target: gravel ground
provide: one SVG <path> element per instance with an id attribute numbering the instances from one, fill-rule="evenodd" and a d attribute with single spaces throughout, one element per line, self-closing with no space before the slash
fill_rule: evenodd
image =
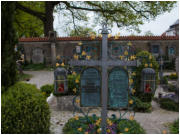
<path id="1" fill-rule="evenodd" d="M 146 133 L 151 134 L 161 134 L 163 130 L 166 130 L 168 134 L 169 133 L 167 125 L 167 123 L 172 122 L 178 118 L 179 118 L 179 113 L 177 112 L 166 111 L 166 110 L 159 108 L 159 106 L 157 103 L 153 101 L 152 104 L 153 111 L 150 113 L 136 113 L 135 116 L 135 120 L 137 120 L 146 131 Z M 55 97 L 52 95 L 47 99 L 50 106 L 51 112 L 51 128 L 50 126 L 51 133 L 60 134 L 62 134 L 62 128 L 69 118 L 73 117 L 73 113 L 68 111 L 59 111 L 57 107 L 56 97 Z M 52 84 L 54 75 L 53 76 L 53 71 L 24 71 L 24 73 L 30 74 L 34 75 L 33 76 L 28 83 L 35 84 L 39 89 L 41 85 L 47 84 Z M 94 111 L 90 113 L 90 115 L 94 113 L 95 113 L 100 116 L 100 110 L 91 110 Z M 108 111 L 108 112 L 109 117 L 112 113 L 118 114 L 116 115 L 119 116 L 117 111 Z M 163 90 L 159 87 L 157 88 L 161 91 Z M 130 115 L 128 114 L 124 117 L 128 117 Z M 77 113 L 77 115 L 79 115 L 80 116 L 82 114 Z"/>

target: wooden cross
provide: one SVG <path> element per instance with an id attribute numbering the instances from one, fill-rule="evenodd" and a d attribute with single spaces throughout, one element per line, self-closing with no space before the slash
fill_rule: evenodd
<path id="1" fill-rule="evenodd" d="M 101 81 L 102 86 L 101 93 L 102 93 L 101 97 L 102 101 L 101 100 L 102 106 L 101 116 L 102 120 L 101 125 L 102 129 L 102 133 L 104 134 L 106 133 L 106 129 L 107 109 L 107 104 L 108 94 L 107 96 L 108 90 L 107 84 L 108 82 L 108 77 L 107 70 L 109 66 L 139 66 L 138 61 L 135 60 L 133 61 L 114 60 L 108 60 L 108 49 L 107 45 L 108 41 L 108 35 L 109 33 L 107 28 L 107 24 L 105 23 L 103 23 L 103 26 L 101 30 L 102 38 L 102 56 L 101 60 L 70 60 L 69 63 L 72 66 L 100 66 L 102 70 L 102 83 Z"/>

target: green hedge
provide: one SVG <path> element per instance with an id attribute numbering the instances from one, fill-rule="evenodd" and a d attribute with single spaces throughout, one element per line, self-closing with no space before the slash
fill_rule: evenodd
<path id="1" fill-rule="evenodd" d="M 102 132 L 98 131 L 101 127 L 100 128 L 101 122 L 99 121 L 99 117 L 97 117 L 91 116 L 93 117 L 88 117 L 90 121 L 91 122 L 87 122 L 87 121 L 85 117 L 78 117 L 78 119 L 72 118 L 71 117 L 65 125 L 64 125 L 63 129 L 63 133 L 66 134 L 83 134 L 87 133 L 92 134 L 102 134 L 100 133 Z M 130 121 L 131 120 L 121 120 L 120 122 L 115 118 L 109 118 L 109 119 L 112 123 L 111 127 L 110 125 L 107 126 L 107 130 L 109 130 L 109 132 L 107 131 L 109 134 L 117 134 L 121 133 L 134 134 L 144 134 L 145 132 L 143 128 L 141 127 L 139 123 L 134 120 Z M 124 129 L 127 128 L 128 128 L 128 131 Z"/>
<path id="2" fill-rule="evenodd" d="M 41 88 L 40 89 L 42 93 L 45 94 L 46 97 L 49 97 L 50 95 L 54 90 L 54 85 L 52 84 L 53 85 L 48 84 L 41 86 Z"/>
<path id="3" fill-rule="evenodd" d="M 7 91 L 2 94 L 1 105 L 1 132 L 4 134 L 32 134 L 49 133 L 50 121 L 50 112 L 48 104 L 45 98 L 42 94 L 34 85 L 22 83 L 19 82 L 13 86 L 8 89 Z"/>
<path id="4" fill-rule="evenodd" d="M 152 110 L 151 102 L 142 102 L 139 98 L 135 97 L 134 96 L 135 104 L 136 104 L 134 108 L 134 111 L 139 112 L 151 112 Z"/>
<path id="5" fill-rule="evenodd" d="M 168 98 L 164 98 L 160 99 L 159 103 L 161 108 L 172 111 L 177 111 L 178 113 L 179 109 L 179 104 L 174 102 L 174 101 Z"/>
<path id="6" fill-rule="evenodd" d="M 179 120 L 180 119 L 176 120 L 170 125 L 170 133 L 173 134 L 179 134 Z"/>

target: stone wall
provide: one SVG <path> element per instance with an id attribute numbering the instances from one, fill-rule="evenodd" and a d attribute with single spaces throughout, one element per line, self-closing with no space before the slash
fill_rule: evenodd
<path id="1" fill-rule="evenodd" d="M 54 60 L 57 55 L 62 56 L 73 57 L 73 50 L 75 50 L 76 45 L 80 42 L 82 42 L 83 46 L 84 47 L 88 45 L 89 46 L 96 46 L 98 49 L 98 56 L 100 55 L 101 43 L 101 39 L 97 38 L 93 40 L 89 38 L 73 37 L 61 37 L 63 38 L 58 38 L 54 41 L 53 42 L 47 38 L 23 38 L 19 40 L 19 44 L 18 45 L 22 47 L 24 49 L 25 59 L 29 62 L 38 63 L 42 63 L 42 59 L 46 64 L 54 64 L 53 60 Z M 136 51 L 145 50 L 151 52 L 152 52 L 153 46 L 159 46 L 163 51 L 163 55 L 167 56 L 168 54 L 168 48 L 173 47 L 175 52 L 175 54 L 171 56 L 169 55 L 170 57 L 174 58 L 179 55 L 179 37 L 177 36 L 166 37 L 164 36 L 128 36 L 126 37 L 121 37 L 117 40 L 116 40 L 112 38 L 107 42 L 111 43 L 111 42 L 119 44 L 126 44 L 130 41 L 133 45 Z M 43 52 L 37 55 L 38 52 Z M 156 54 L 159 55 L 159 54 L 160 53 Z"/>

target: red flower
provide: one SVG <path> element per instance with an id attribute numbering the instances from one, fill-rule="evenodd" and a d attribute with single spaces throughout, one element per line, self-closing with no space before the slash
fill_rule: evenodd
<path id="1" fill-rule="evenodd" d="M 149 93 L 150 92 L 151 92 L 150 84 L 146 84 L 145 92 Z"/>
<path id="2" fill-rule="evenodd" d="M 58 90 L 60 92 L 64 92 L 64 84 L 60 84 Z"/>

